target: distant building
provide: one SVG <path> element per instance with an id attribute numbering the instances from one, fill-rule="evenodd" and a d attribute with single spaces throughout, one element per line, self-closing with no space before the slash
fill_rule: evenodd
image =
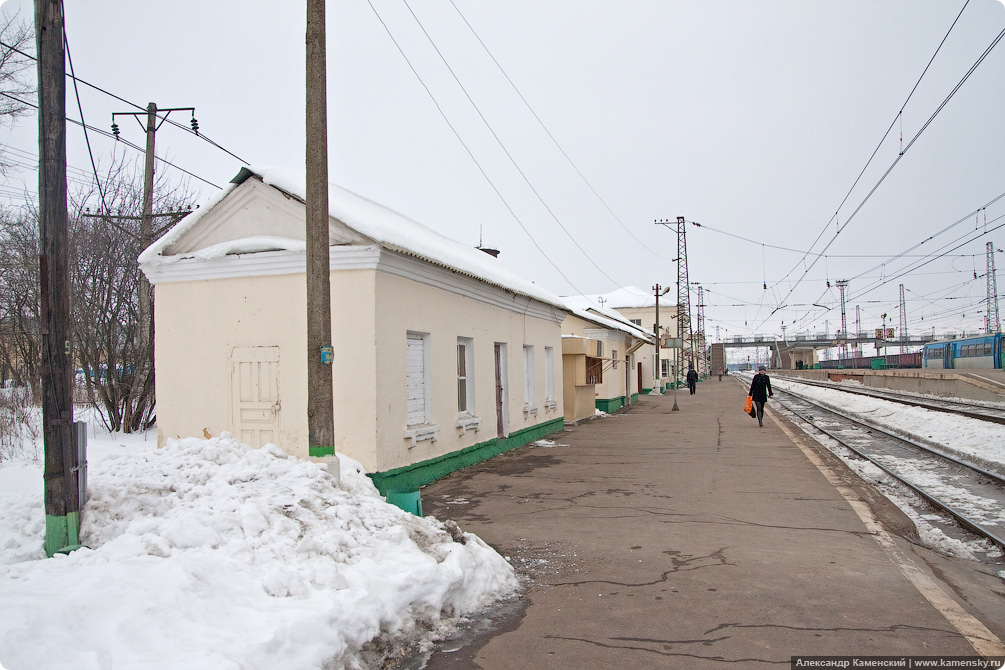
<path id="1" fill-rule="evenodd" d="M 569 313 L 560 298 L 502 269 L 493 257 L 453 241 L 389 209 L 336 186 L 331 186 L 329 223 L 336 449 L 362 463 L 381 490 L 417 488 L 453 471 L 563 428 L 562 346 L 561 323 Z M 308 451 L 306 357 L 320 354 L 306 351 L 305 184 L 303 171 L 244 169 L 213 201 L 187 217 L 140 256 L 141 267 L 156 287 L 156 376 L 158 444 L 170 438 L 227 432 L 254 447 L 270 442 L 302 458 L 328 456 Z"/>
<path id="2" fill-rule="evenodd" d="M 595 304 L 602 304 L 604 308 L 613 310 L 632 323 L 646 331 L 656 334 L 657 312 L 655 295 L 653 291 L 646 291 L 637 287 L 626 287 L 607 294 L 586 296 Z M 682 379 L 687 369 L 687 361 L 679 361 L 680 350 L 663 347 L 659 349 L 659 358 L 657 359 L 655 344 L 645 344 L 636 353 L 636 359 L 643 364 L 643 393 L 648 393 L 657 388 L 665 389 L 671 386 L 677 374 Z M 678 337 L 676 296 L 668 294 L 659 299 L 659 336 L 661 340 Z"/>
<path id="3" fill-rule="evenodd" d="M 565 302 L 573 312 L 562 322 L 565 413 L 566 421 L 577 421 L 595 414 L 596 409 L 609 413 L 637 401 L 645 386 L 644 365 L 638 353 L 645 347 L 652 349 L 653 333 L 631 322 L 613 310 L 602 307 L 586 297 L 566 297 Z"/>

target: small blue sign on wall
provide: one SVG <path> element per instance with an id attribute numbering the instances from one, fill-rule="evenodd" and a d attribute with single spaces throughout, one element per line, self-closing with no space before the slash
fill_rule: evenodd
<path id="1" fill-rule="evenodd" d="M 334 351 L 332 346 L 322 346 L 320 350 L 321 358 L 321 363 L 329 365 L 333 363 L 334 355 Z"/>

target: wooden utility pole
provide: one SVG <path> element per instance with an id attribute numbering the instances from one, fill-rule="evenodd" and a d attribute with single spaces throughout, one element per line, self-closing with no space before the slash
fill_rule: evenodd
<path id="1" fill-rule="evenodd" d="M 139 242 L 141 251 L 146 249 L 154 240 L 153 219 L 160 215 L 153 215 L 153 197 L 155 174 L 155 158 L 156 132 L 173 111 L 190 111 L 192 115 L 192 130 L 197 133 L 197 124 L 194 117 L 194 108 L 158 108 L 156 103 L 149 102 L 145 113 L 135 112 L 116 112 L 112 114 L 112 128 L 114 136 L 118 139 L 120 130 L 115 122 L 116 116 L 131 116 L 137 119 L 144 114 L 146 118 L 145 132 L 146 136 L 142 210 Z M 155 370 L 154 347 L 154 322 L 152 289 L 146 274 L 141 272 L 137 288 L 139 320 L 138 349 L 148 364 L 138 367 L 134 377 L 135 397 L 141 397 L 146 386 L 153 387 Z M 123 428 L 127 433 L 134 427 L 140 431 L 144 428 L 143 414 L 148 407 L 138 403 L 128 415 L 123 417 Z M 102 219 L 127 219 L 132 217 L 114 217 L 104 212 Z"/>
<path id="2" fill-rule="evenodd" d="M 66 161 L 65 104 L 65 59 L 61 0 L 35 0 L 35 13 L 39 106 L 39 178 L 40 280 L 42 360 L 42 395 L 46 532 L 45 547 L 47 555 L 79 545 L 80 499 L 77 477 L 78 463 L 73 426 L 69 262 Z"/>
<path id="3" fill-rule="evenodd" d="M 140 245 L 141 251 L 146 249 L 152 241 L 152 212 L 155 159 L 155 140 L 157 125 L 157 105 L 153 102 L 149 102 L 147 109 L 145 163 L 143 193 L 143 204 L 140 237 Z M 140 339 L 140 351 L 150 352 L 153 341 L 153 320 L 151 290 L 149 280 L 144 272 L 140 272 L 138 291 L 139 295 Z M 147 370 L 142 370 L 138 376 L 142 385 L 145 380 Z M 153 367 L 151 355 L 151 367 Z"/>
<path id="4" fill-rule="evenodd" d="M 314 458 L 335 455 L 330 283 L 327 128 L 325 0 L 307 0 L 306 55 L 306 254 L 308 427 L 309 455 Z M 339 475 L 337 459 L 333 459 L 335 475 Z"/>

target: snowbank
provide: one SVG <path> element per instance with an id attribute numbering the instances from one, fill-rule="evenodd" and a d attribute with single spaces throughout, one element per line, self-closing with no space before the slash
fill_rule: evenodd
<path id="1" fill-rule="evenodd" d="M 340 486 L 324 465 L 293 458 L 272 445 L 254 451 L 225 434 L 219 438 L 174 440 L 164 449 L 121 450 L 92 463 L 81 539 L 91 548 L 39 561 L 44 522 L 38 494 L 0 494 L 0 665 L 9 669 L 142 667 L 199 669 L 361 667 L 405 646 L 420 643 L 449 628 L 452 619 L 473 612 L 516 589 L 515 575 L 506 561 L 475 536 L 430 518 L 419 519 L 385 503 L 357 463 L 343 458 Z"/>

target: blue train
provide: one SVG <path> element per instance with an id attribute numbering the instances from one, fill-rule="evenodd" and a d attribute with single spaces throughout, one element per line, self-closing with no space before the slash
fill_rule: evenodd
<path id="1" fill-rule="evenodd" d="M 938 369 L 1005 369 L 1005 347 L 1003 347 L 1003 336 L 1000 332 L 993 335 L 985 335 L 945 341 L 932 342 L 924 345 L 922 367 Z"/>

